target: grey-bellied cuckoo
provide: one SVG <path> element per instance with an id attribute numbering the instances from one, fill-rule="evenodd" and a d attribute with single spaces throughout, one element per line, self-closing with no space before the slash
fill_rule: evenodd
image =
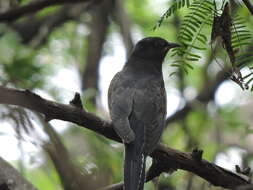
<path id="1" fill-rule="evenodd" d="M 144 185 L 145 177 L 145 164 L 146 158 L 155 148 L 160 138 L 165 124 L 166 110 L 166 95 L 162 73 L 162 63 L 169 49 L 180 46 L 177 44 L 168 42 L 160 37 L 147 37 L 138 42 L 131 53 L 123 69 L 115 75 L 111 82 L 108 93 L 108 100 L 111 119 L 115 130 L 122 140 L 125 146 L 124 179 L 124 190 L 142 190 Z"/>

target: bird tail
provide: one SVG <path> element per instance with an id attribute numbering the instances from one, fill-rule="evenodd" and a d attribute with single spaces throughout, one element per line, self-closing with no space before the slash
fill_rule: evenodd
<path id="1" fill-rule="evenodd" d="M 134 143 L 133 142 L 129 144 L 126 144 L 125 147 L 125 156 L 124 175 L 124 190 L 143 190 L 145 179 L 145 168 L 146 156 L 143 155 L 142 152 L 140 152 L 136 151 L 136 147 Z"/>

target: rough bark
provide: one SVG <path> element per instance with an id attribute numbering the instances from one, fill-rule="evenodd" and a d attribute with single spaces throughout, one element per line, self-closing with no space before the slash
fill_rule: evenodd
<path id="1" fill-rule="evenodd" d="M 129 55 L 131 51 L 132 50 L 134 45 L 132 37 L 131 30 L 130 21 L 127 13 L 124 7 L 124 1 L 119 1 L 115 0 L 114 3 L 114 11 L 113 18 L 119 27 L 120 31 L 124 44 L 125 48 L 127 52 L 127 55 Z"/>
<path id="2" fill-rule="evenodd" d="M 99 64 L 102 56 L 103 48 L 104 43 L 105 43 L 107 32 L 109 25 L 109 15 L 111 7 L 111 0 L 107 0 L 109 1 L 105 1 L 98 6 L 91 10 L 90 14 L 91 16 L 90 29 L 90 33 L 88 37 L 87 57 L 86 58 L 84 66 L 85 66 L 84 70 L 82 73 L 82 78 L 81 82 L 82 88 L 83 91 L 88 90 L 93 90 L 94 92 L 92 95 L 91 100 L 94 105 L 95 105 L 96 101 L 96 95 L 98 91 L 98 84 L 99 78 L 98 74 L 99 70 Z"/>
<path id="3" fill-rule="evenodd" d="M 43 128 L 50 140 L 46 143 L 43 146 L 44 149 L 53 163 L 61 181 L 62 185 L 65 190 L 87 190 L 94 189 L 94 185 L 92 182 L 92 180 L 88 179 L 88 176 L 84 175 L 80 169 L 76 167 L 71 158 L 71 156 L 59 136 L 54 129 L 53 126 L 46 122 L 44 120 L 41 116 L 38 115 L 39 118 L 43 126 Z"/>
<path id="4" fill-rule="evenodd" d="M 55 28 L 59 27 L 63 24 L 70 20 L 78 20 L 78 19 L 83 12 L 87 11 L 88 7 L 84 4 L 81 4 L 77 5 L 65 5 L 61 8 L 55 12 L 46 16 L 42 17 L 33 16 L 11 24 L 8 25 L 17 32 L 20 36 L 22 40 L 22 43 L 32 45 L 33 47 L 37 47 L 44 44 L 47 41 L 48 37 Z"/>
<path id="5" fill-rule="evenodd" d="M 2 158 L 0 156 L 0 189 L 13 190 L 38 190 L 29 182 L 14 168 L 7 162 Z"/>
<path id="6" fill-rule="evenodd" d="M 38 1 L 33 1 L 30 3 L 29 4 L 14 8 L 2 13 L 0 13 L 0 22 L 8 22 L 13 21 L 20 18 L 25 15 L 33 13 L 41 10 L 47 7 L 56 5 L 69 4 L 84 2 L 91 2 L 91 0 L 36 0 Z M 97 3 L 103 0 L 92 0 L 95 1 Z"/>

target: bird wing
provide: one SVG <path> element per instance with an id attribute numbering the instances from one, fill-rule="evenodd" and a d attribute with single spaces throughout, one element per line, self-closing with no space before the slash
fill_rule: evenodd
<path id="1" fill-rule="evenodd" d="M 159 78 L 155 77 L 156 78 L 149 78 L 149 82 L 145 81 L 137 83 L 140 84 L 136 88 L 134 96 L 133 104 L 134 106 L 133 111 L 130 117 L 130 126 L 134 126 L 138 123 L 142 124 L 144 129 L 144 137 L 143 152 L 147 155 L 153 151 L 158 142 L 160 138 L 165 124 L 166 110 L 166 92 L 165 92 L 163 79 L 160 76 Z"/>
<path id="2" fill-rule="evenodd" d="M 145 162 L 146 158 L 143 154 L 144 133 L 144 129 L 142 123 L 133 121 L 135 117 L 131 117 L 134 107 L 133 102 L 136 90 L 135 86 L 140 81 L 135 81 L 135 77 L 132 76 L 131 73 L 122 73 L 125 71 L 120 71 L 122 72 L 117 73 L 111 82 L 108 93 L 108 99 L 110 114 L 114 128 L 117 133 L 125 143 L 125 150 L 124 173 L 124 190 L 142 190 L 143 188 L 145 176 Z M 130 126 L 129 120 L 132 118 L 132 122 Z"/>
<path id="3" fill-rule="evenodd" d="M 124 76 L 122 72 L 118 72 L 114 77 L 111 82 L 108 92 L 108 101 L 111 119 L 112 119 L 113 126 L 116 132 L 121 138 L 124 142 L 125 143 L 129 143 L 133 141 L 135 137 L 134 133 L 130 126 L 128 117 L 131 113 L 132 109 L 134 92 L 133 85 L 131 85 L 131 80 L 127 80 L 126 75 L 125 74 Z"/>
<path id="4" fill-rule="evenodd" d="M 148 76 L 140 79 L 135 82 L 131 114 L 129 116 L 129 122 L 132 130 L 134 131 L 135 137 L 134 141 L 130 143 L 125 145 L 125 155 L 124 178 L 124 186 L 126 190 L 142 190 L 144 185 L 145 177 L 145 162 L 146 158 L 153 150 L 156 146 L 160 138 L 165 124 L 166 106 L 166 99 L 164 85 L 163 81 L 161 77 L 156 77 Z"/>

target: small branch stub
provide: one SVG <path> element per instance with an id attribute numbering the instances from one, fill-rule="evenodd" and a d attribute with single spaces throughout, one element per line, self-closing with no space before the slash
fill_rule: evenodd
<path id="1" fill-rule="evenodd" d="M 236 172 L 239 174 L 242 174 L 246 176 L 249 176 L 251 172 L 251 168 L 249 167 L 244 168 L 242 169 L 237 165 L 235 165 Z"/>
<path id="2" fill-rule="evenodd" d="M 44 119 L 46 123 L 47 121 L 47 123 L 53 119 L 54 118 L 51 118 L 48 114 L 44 114 Z"/>
<path id="3" fill-rule="evenodd" d="M 235 164 L 236 173 L 243 175 L 247 177 L 248 177 L 248 181 L 251 185 L 252 175 L 251 168 L 249 167 L 243 168 L 243 169 L 239 167 L 241 166 L 236 165 Z"/>
<path id="4" fill-rule="evenodd" d="M 3 190 L 10 190 L 7 184 L 5 183 L 1 184 L 0 185 L 0 189 Z"/>
<path id="5" fill-rule="evenodd" d="M 198 150 L 200 149 L 196 148 L 194 150 L 193 148 L 192 155 L 193 159 L 197 161 L 197 162 L 201 162 L 202 160 L 203 150 Z"/>
<path id="6" fill-rule="evenodd" d="M 78 108 L 83 109 L 81 98 L 79 93 L 76 92 L 74 97 L 70 102 L 70 104 Z"/>

